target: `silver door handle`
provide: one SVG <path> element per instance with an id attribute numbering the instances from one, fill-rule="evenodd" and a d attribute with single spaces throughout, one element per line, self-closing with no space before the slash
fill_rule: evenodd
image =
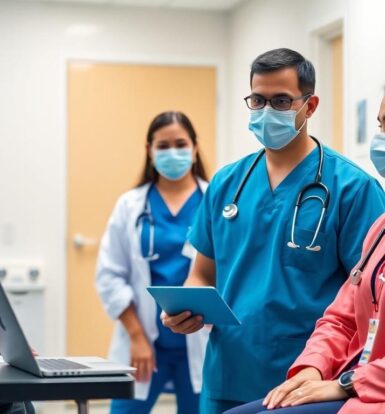
<path id="1" fill-rule="evenodd" d="M 83 248 L 87 246 L 96 246 L 99 244 L 99 240 L 95 238 L 90 238 L 85 236 L 80 233 L 76 233 L 73 238 L 73 243 L 75 248 L 79 249 Z"/>

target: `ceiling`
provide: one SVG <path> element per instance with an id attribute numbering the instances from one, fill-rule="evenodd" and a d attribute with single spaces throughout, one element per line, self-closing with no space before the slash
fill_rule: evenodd
<path id="1" fill-rule="evenodd" d="M 88 4 L 111 5 L 145 7 L 189 9 L 210 10 L 224 11 L 233 9 L 246 0 L 38 0 L 40 1 L 48 3 L 59 3 Z M 37 1 L 37 0 L 29 0 L 30 2 Z"/>

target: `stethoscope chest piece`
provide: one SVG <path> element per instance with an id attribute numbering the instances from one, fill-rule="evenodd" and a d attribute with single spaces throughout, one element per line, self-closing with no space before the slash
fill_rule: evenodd
<path id="1" fill-rule="evenodd" d="M 359 285 L 361 283 L 362 273 L 363 272 L 358 269 L 356 269 L 352 271 L 350 275 L 351 279 L 351 283 L 354 285 Z"/>
<path id="2" fill-rule="evenodd" d="M 295 249 L 300 248 L 300 245 L 296 244 L 291 241 L 290 240 L 287 244 L 288 247 Z"/>
<path id="3" fill-rule="evenodd" d="M 238 213 L 238 208 L 236 204 L 232 203 L 227 205 L 223 208 L 222 214 L 225 219 L 232 219 L 236 217 Z"/>
<path id="4" fill-rule="evenodd" d="M 351 283 L 354 285 L 359 285 L 361 282 L 362 274 L 366 267 L 369 260 L 372 256 L 385 234 L 385 227 L 381 229 L 381 230 L 374 241 L 370 246 L 369 249 L 361 260 L 355 268 L 351 271 L 350 275 Z M 374 304 L 376 299 L 374 291 L 375 287 L 372 286 L 372 293 Z M 376 269 L 374 273 L 378 273 Z"/>

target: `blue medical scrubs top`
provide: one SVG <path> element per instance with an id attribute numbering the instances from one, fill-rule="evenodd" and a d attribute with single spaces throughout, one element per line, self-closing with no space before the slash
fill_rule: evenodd
<path id="1" fill-rule="evenodd" d="M 232 220 L 226 220 L 222 215 L 223 208 L 232 201 L 237 189 L 256 154 L 248 156 L 218 172 L 213 179 L 198 211 L 189 239 L 200 253 L 215 260 L 217 288 L 241 321 L 242 326 L 215 326 L 211 332 L 204 367 L 204 389 L 212 399 L 248 401 L 265 396 L 268 391 L 285 380 L 287 370 L 302 350 L 314 327 L 316 321 L 331 302 L 352 268 L 360 257 L 363 239 L 371 225 L 385 210 L 385 195 L 378 182 L 344 157 L 325 147 L 322 182 L 330 189 L 330 203 L 316 243 L 322 247 L 317 253 L 303 248 L 311 243 L 321 210 L 321 204 L 314 200 L 305 202 L 299 211 L 294 241 L 302 247 L 295 250 L 288 247 L 295 204 L 298 193 L 303 186 L 314 181 L 318 165 L 319 155 L 317 147 L 272 191 L 269 183 L 265 155 L 261 158 L 244 187 L 238 202 L 239 214 Z"/>
<path id="2" fill-rule="evenodd" d="M 199 205 L 202 198 L 202 193 L 199 188 L 192 194 L 181 208 L 175 216 L 171 213 L 155 185 L 149 189 L 148 199 L 149 203 L 155 225 L 154 246 L 154 252 L 159 255 L 159 259 L 150 261 L 151 283 L 158 286 L 167 285 L 179 286 L 183 284 L 189 272 L 191 260 L 182 254 L 183 247 L 186 242 L 187 234 Z M 164 327 L 161 323 L 159 318 L 161 310 L 158 304 L 156 318 L 159 331 L 159 335 L 154 345 L 162 348 L 181 348 L 186 347 L 185 335 L 175 334 L 169 329 Z M 142 252 L 144 256 L 148 255 L 149 245 L 149 221 L 144 219 L 143 224 L 141 242 Z"/>

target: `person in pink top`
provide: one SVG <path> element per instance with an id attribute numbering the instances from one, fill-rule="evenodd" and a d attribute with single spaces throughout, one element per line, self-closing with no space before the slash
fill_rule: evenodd
<path id="1" fill-rule="evenodd" d="M 350 277 L 342 287 L 334 301 L 326 310 L 322 318 L 318 320 L 314 331 L 307 342 L 304 350 L 289 369 L 286 381 L 269 392 L 264 399 L 253 402 L 225 411 L 226 414 L 253 414 L 257 413 L 292 414 L 376 414 L 385 413 L 385 239 L 385 213 L 371 227 L 364 242 L 361 259 L 351 272 Z M 385 95 L 381 104 L 378 117 L 380 132 L 374 136 L 371 146 L 371 158 L 378 172 L 385 178 Z"/>

